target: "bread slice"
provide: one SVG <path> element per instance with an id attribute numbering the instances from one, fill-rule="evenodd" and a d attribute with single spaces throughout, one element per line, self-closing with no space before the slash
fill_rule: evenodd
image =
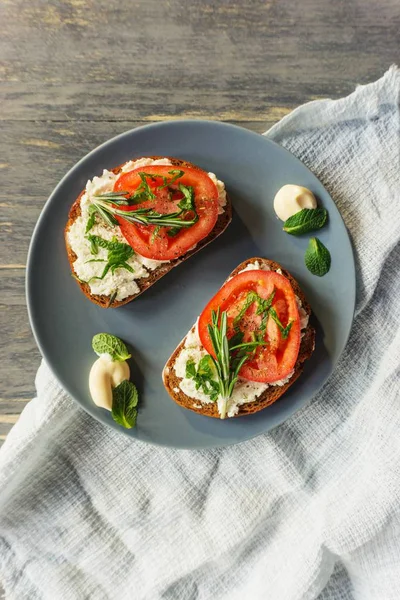
<path id="1" fill-rule="evenodd" d="M 297 379 L 303 371 L 304 363 L 313 353 L 315 345 L 315 330 L 309 323 L 306 329 L 301 331 L 303 335 L 298 356 L 293 375 L 287 383 L 281 386 L 270 386 L 258 397 L 253 401 L 240 405 L 239 412 L 234 416 L 242 416 L 258 412 L 277 401 Z M 166 389 L 174 401 L 183 407 L 203 415 L 216 418 L 220 418 L 216 403 L 203 404 L 199 401 L 186 395 L 179 387 L 181 380 L 175 373 L 174 366 L 177 359 L 184 346 L 186 340 L 186 336 L 175 350 L 164 367 L 163 374 L 163 381 Z M 267 268 L 274 271 L 281 269 L 283 275 L 289 280 L 296 295 L 300 300 L 303 308 L 307 315 L 311 316 L 311 309 L 298 283 L 288 272 L 276 262 L 261 258 L 251 258 L 241 263 L 230 275 L 228 279 L 236 275 L 250 264 L 259 263 L 261 268 Z"/>
<path id="2" fill-rule="evenodd" d="M 119 301 L 105 295 L 95 295 L 91 293 L 89 284 L 77 280 L 77 282 L 83 292 L 91 301 L 104 308 L 114 308 L 128 303 L 134 299 L 146 290 L 173 268 L 196 253 L 223 233 L 232 219 L 232 210 L 231 203 L 227 194 L 227 200 L 223 213 L 219 215 L 215 226 L 208 236 L 202 240 L 191 250 L 182 256 L 167 263 L 160 264 L 157 268 L 149 272 L 149 276 L 141 278 L 135 280 L 140 291 Z M 85 191 L 83 190 L 70 209 L 69 216 L 65 230 L 65 241 L 67 250 L 68 258 L 72 272 L 74 274 L 73 264 L 77 257 L 68 242 L 68 238 L 67 234 L 70 228 L 75 221 L 81 214 L 80 201 Z M 170 157 L 153 156 L 145 158 L 155 159 L 168 158 L 174 167 L 188 167 L 202 171 L 200 168 L 187 161 Z M 125 163 L 113 169 L 111 171 L 118 175 Z"/>

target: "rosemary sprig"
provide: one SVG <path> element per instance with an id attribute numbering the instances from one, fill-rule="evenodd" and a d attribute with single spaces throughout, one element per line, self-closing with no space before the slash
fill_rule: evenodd
<path id="1" fill-rule="evenodd" d="M 138 173 L 142 182 L 138 189 L 131 195 L 126 191 L 115 191 L 93 196 L 90 208 L 90 218 L 87 225 L 87 233 L 94 224 L 94 213 L 98 214 L 111 226 L 118 225 L 117 216 L 128 222 L 148 226 L 173 228 L 173 236 L 183 228 L 189 228 L 199 220 L 194 200 L 194 188 L 178 183 L 178 189 L 184 197 L 177 203 L 177 211 L 167 214 L 160 213 L 153 208 L 141 208 L 130 211 L 121 210 L 121 206 L 131 206 L 138 203 L 156 198 L 148 183 L 147 178 L 154 180 L 161 177 L 163 183 L 155 189 L 161 189 L 174 183 L 185 173 L 180 170 L 170 170 L 172 176 L 169 180 L 164 176 L 160 176 L 142 172 Z M 195 213 L 191 219 L 186 218 L 190 213 Z"/>
<path id="2" fill-rule="evenodd" d="M 266 345 L 266 341 L 257 340 L 245 343 L 236 343 L 237 337 L 233 345 L 230 345 L 227 335 L 227 314 L 224 310 L 220 315 L 220 310 L 212 311 L 212 322 L 208 326 L 208 331 L 215 355 L 215 358 L 211 355 L 216 371 L 219 388 L 219 394 L 222 400 L 222 405 L 220 411 L 220 419 L 226 418 L 227 403 L 233 392 L 234 387 L 238 379 L 240 369 L 248 359 L 252 357 L 259 346 Z"/>
<path id="3" fill-rule="evenodd" d="M 186 221 L 183 217 L 187 214 L 188 209 L 182 209 L 173 213 L 167 214 L 160 213 L 151 208 L 143 208 L 127 212 L 116 207 L 122 205 L 129 205 L 125 197 L 107 197 L 101 196 L 96 196 L 91 200 L 100 216 L 110 225 L 119 224 L 115 216 L 119 216 L 129 223 L 135 223 L 147 226 L 150 225 L 164 227 L 185 228 L 190 227 L 198 221 L 198 217 L 197 212 L 192 219 Z"/>

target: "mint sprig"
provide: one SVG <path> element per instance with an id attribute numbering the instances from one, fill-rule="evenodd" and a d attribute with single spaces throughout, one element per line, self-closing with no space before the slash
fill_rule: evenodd
<path id="1" fill-rule="evenodd" d="M 318 238 L 315 237 L 310 239 L 308 247 L 305 253 L 305 263 L 308 270 L 313 274 L 320 277 L 325 275 L 330 270 L 331 262 L 331 256 L 329 251 Z"/>
<path id="2" fill-rule="evenodd" d="M 113 361 L 124 361 L 130 358 L 131 355 L 123 341 L 114 335 L 106 333 L 99 333 L 94 336 L 92 340 L 92 347 L 95 353 L 100 356 L 102 354 L 109 354 Z"/>
<path id="3" fill-rule="evenodd" d="M 326 209 L 319 207 L 320 208 L 309 209 L 305 208 L 288 218 L 285 222 L 283 228 L 284 231 L 292 235 L 301 235 L 321 228 L 327 223 L 328 213 Z"/>

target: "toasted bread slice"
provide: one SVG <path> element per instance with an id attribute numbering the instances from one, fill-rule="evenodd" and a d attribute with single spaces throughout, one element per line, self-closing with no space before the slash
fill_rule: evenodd
<path id="1" fill-rule="evenodd" d="M 315 330 L 309 323 L 305 329 L 301 331 L 303 335 L 297 360 L 293 374 L 288 382 L 281 386 L 271 385 L 259 396 L 252 402 L 245 403 L 239 406 L 239 412 L 234 416 L 241 416 L 258 412 L 277 401 L 283 395 L 302 373 L 305 361 L 312 355 L 315 345 Z M 175 363 L 185 344 L 186 336 L 175 350 L 164 367 L 163 374 L 163 381 L 166 389 L 174 401 L 183 407 L 206 416 L 220 418 L 216 402 L 202 404 L 200 401 L 186 395 L 179 387 L 181 380 L 176 374 L 174 369 Z M 296 295 L 302 303 L 302 307 L 307 315 L 311 316 L 311 309 L 297 281 L 282 267 L 276 262 L 261 258 L 251 258 L 241 263 L 230 275 L 228 279 L 236 275 L 250 264 L 259 263 L 260 267 L 275 271 L 281 269 L 283 275 L 289 280 Z"/>
<path id="2" fill-rule="evenodd" d="M 226 197 L 227 201 L 223 213 L 219 215 L 215 226 L 208 236 L 202 240 L 191 250 L 182 256 L 167 263 L 162 263 L 155 269 L 149 272 L 149 276 L 140 278 L 135 280 L 140 291 L 119 301 L 105 295 L 95 295 L 91 293 L 89 284 L 77 280 L 77 282 L 83 292 L 91 301 L 104 308 L 114 308 L 128 303 L 134 299 L 146 290 L 173 268 L 196 253 L 223 233 L 232 219 L 232 209 L 228 194 Z M 72 273 L 74 273 L 73 264 L 76 260 L 77 256 L 69 245 L 67 233 L 74 222 L 81 214 L 80 201 L 85 191 L 82 191 L 72 206 L 69 213 L 69 218 L 65 230 L 65 240 L 68 257 Z M 170 157 L 151 156 L 145 158 L 151 158 L 155 160 L 162 158 L 168 158 L 174 167 L 188 167 L 202 171 L 203 170 L 190 162 Z M 119 173 L 124 165 L 123 164 L 111 170 L 116 174 Z"/>

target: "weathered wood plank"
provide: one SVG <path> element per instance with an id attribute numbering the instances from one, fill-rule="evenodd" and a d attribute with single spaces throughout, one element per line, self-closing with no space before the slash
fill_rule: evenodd
<path id="1" fill-rule="evenodd" d="M 6 399 L 0 398 L 0 422 L 6 422 L 1 420 L 4 415 L 16 415 L 20 414 L 23 409 L 27 404 L 31 398 L 16 398 Z"/>
<path id="2" fill-rule="evenodd" d="M 6 121 L 1 124 L 3 144 L 3 158 L 0 173 L 3 183 L 0 189 L 0 220 L 7 223 L 13 220 L 10 215 L 18 210 L 16 200 L 29 207 L 32 197 L 36 208 L 32 207 L 32 212 L 27 215 L 26 221 L 31 227 L 37 218 L 37 207 L 44 202 L 63 175 L 81 158 L 98 145 L 123 132 L 134 128 L 143 123 L 138 121 L 108 122 L 71 122 L 67 123 Z M 261 120 L 254 122 L 243 121 L 240 125 L 261 133 L 270 127 L 274 122 Z"/>
<path id="3" fill-rule="evenodd" d="M 183 4 L 175 0 L 163 4 L 156 0 L 120 2 L 116 11 L 114 4 L 105 1 L 96 3 L 96 11 L 90 1 L 74 0 L 54 4 L 17 0 L 3 4 L 0 22 L 0 54 L 4 58 L 2 119 L 99 120 L 157 119 L 184 115 L 231 120 L 276 120 L 295 106 L 315 97 L 337 97 L 351 91 L 357 82 L 366 82 L 379 76 L 398 55 L 398 32 L 400 25 L 400 4 L 396 1 L 354 0 L 350 2 L 321 2 L 317 0 L 270 2 L 259 0 L 247 2 L 189 0 Z M 155 15 L 162 26 L 155 26 Z"/>
<path id="4" fill-rule="evenodd" d="M 230 89 L 217 91 L 206 83 L 200 90 L 193 82 L 187 87 L 179 83 L 179 88 L 167 88 L 156 85 L 152 87 L 148 80 L 130 84 L 109 82 L 99 83 L 73 83 L 53 84 L 33 83 L 28 86 L 24 83 L 5 82 L 2 86 L 3 105 L 0 120 L 45 120 L 62 122 L 79 121 L 106 121 L 114 122 L 132 120 L 150 122 L 174 118 L 198 118 L 228 121 L 241 121 L 259 120 L 275 122 L 287 114 L 296 106 L 314 98 L 313 90 L 303 85 L 301 90 L 292 85 L 283 95 L 281 83 L 263 82 L 261 89 L 242 87 L 236 90 Z M 346 88 L 334 91 L 331 87 L 319 85 L 321 96 L 340 95 Z"/>
<path id="5" fill-rule="evenodd" d="M 23 304 L 4 304 L 4 298 L 0 310 L 0 351 L 2 358 L 1 397 L 5 399 L 14 398 L 28 398 L 34 396 L 34 381 L 36 372 L 40 362 L 40 354 L 35 343 L 29 326 L 26 308 Z"/>

